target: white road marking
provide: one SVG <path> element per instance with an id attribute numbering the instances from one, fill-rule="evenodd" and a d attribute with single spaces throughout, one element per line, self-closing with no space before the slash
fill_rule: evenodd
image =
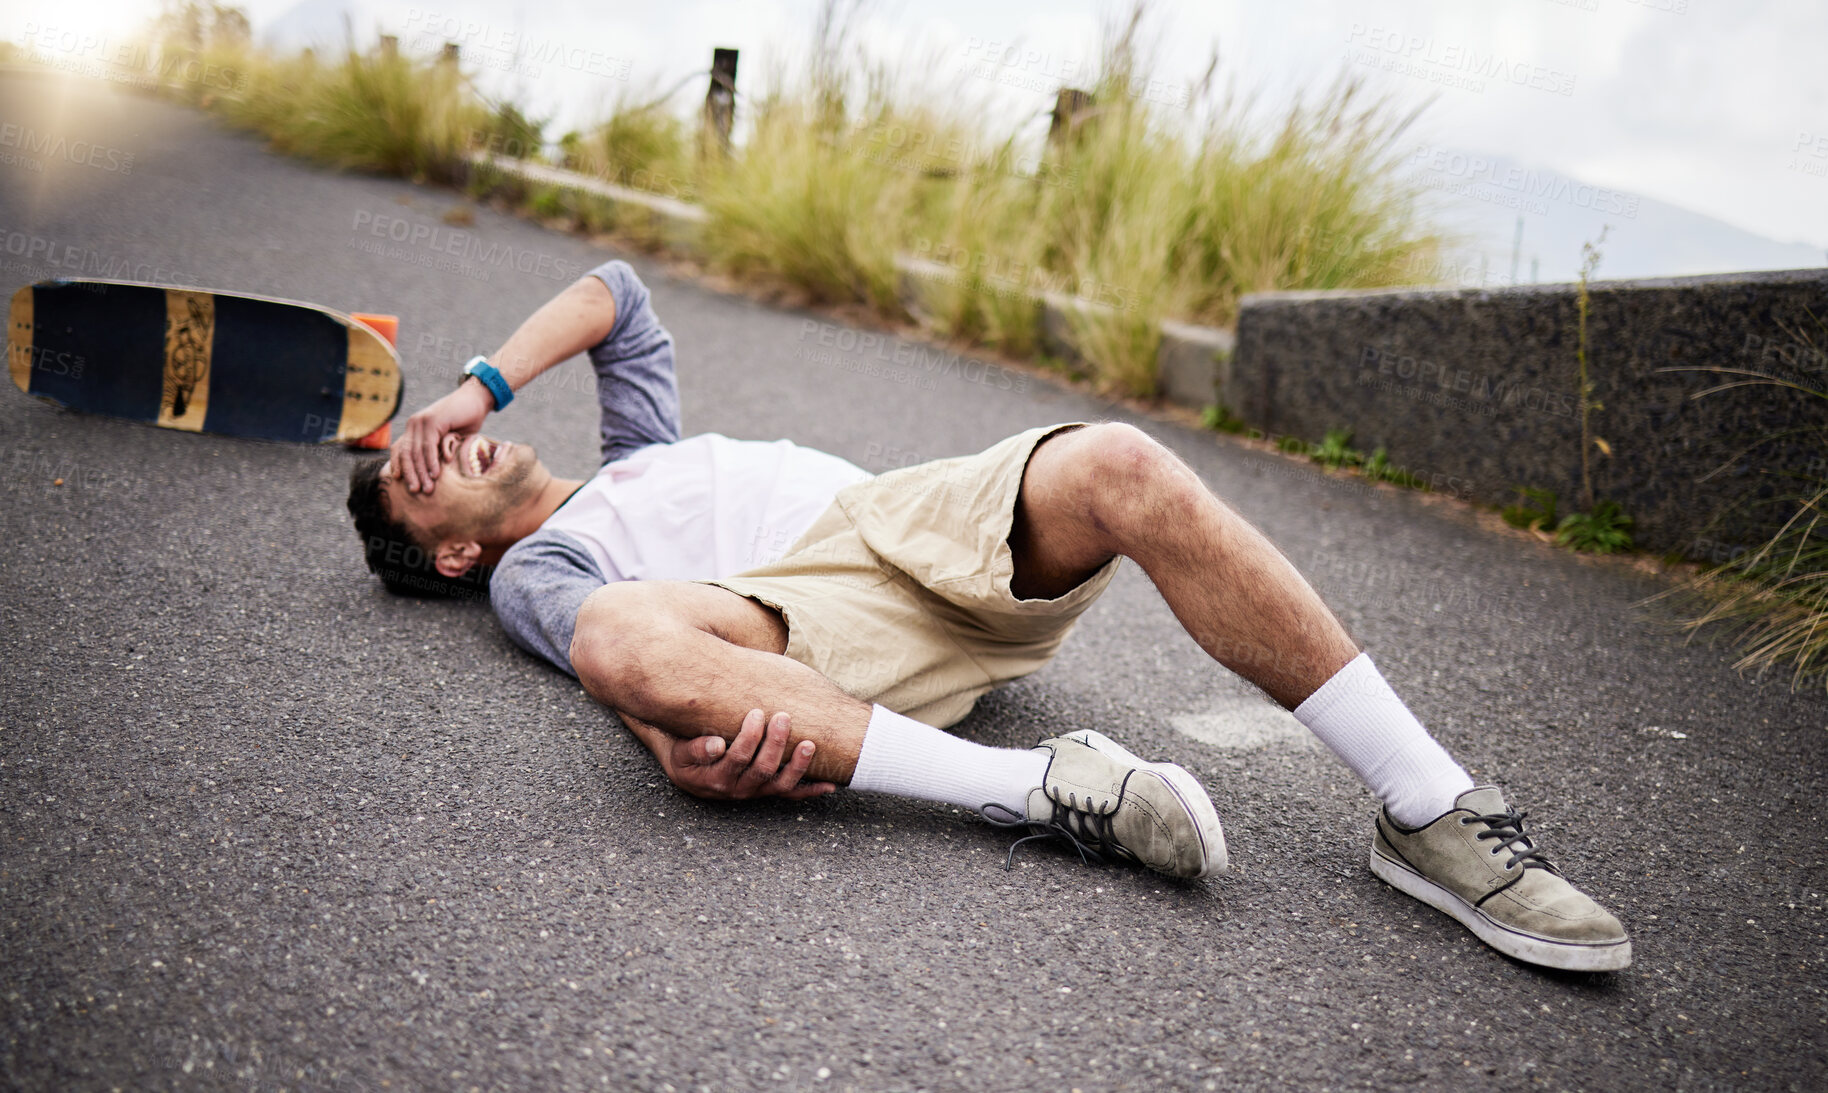
<path id="1" fill-rule="evenodd" d="M 1272 746 L 1319 747 L 1317 739 L 1288 712 L 1259 696 L 1229 696 L 1219 700 L 1211 712 L 1173 716 L 1169 719 L 1174 728 L 1192 739 L 1224 750 L 1249 751 Z"/>

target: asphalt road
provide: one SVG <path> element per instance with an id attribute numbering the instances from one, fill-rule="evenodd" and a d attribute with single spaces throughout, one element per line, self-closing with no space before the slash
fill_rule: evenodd
<path id="1" fill-rule="evenodd" d="M 1229 832 L 1234 871 L 1190 885 L 1030 847 L 1005 873 L 1003 834 L 948 808 L 847 793 L 801 805 L 717 806 L 683 797 L 572 681 L 513 649 L 484 608 L 391 599 L 365 572 L 343 506 L 347 451 L 193 436 L 64 412 L 13 393 L 0 397 L 0 611 L 0 1077 L 25 1089 L 666 1089 L 1749 1088 L 1820 1088 L 1828 1058 L 1823 898 L 1828 699 L 1736 675 L 1722 651 L 1680 642 L 1642 601 L 1659 580 L 1484 529 L 1454 506 L 1330 479 L 1227 441 L 1128 413 L 1024 372 L 894 370 L 815 317 L 717 293 L 634 257 L 678 341 L 688 430 L 798 440 L 875 468 L 970 451 L 1037 422 L 1111 416 L 1147 427 L 1287 549 L 1451 751 L 1533 811 L 1552 856 L 1627 923 L 1638 955 L 1624 974 L 1568 977 L 1512 963 L 1368 874 L 1373 803 L 1342 766 L 1186 640 L 1141 573 L 1128 566 L 1051 667 L 986 699 L 959 732 L 1003 746 L 1089 725 L 1193 769 L 1210 788 Z M 119 154 L 19 149 L 0 168 L 4 290 L 69 268 L 251 291 L 400 315 L 411 405 L 441 393 L 470 352 L 492 348 L 533 307 L 611 251 L 483 209 L 470 229 L 482 243 L 531 255 L 524 271 L 438 250 L 455 193 L 293 163 L 184 108 L 0 75 L 0 120 Z M 587 369 L 575 361 L 531 387 L 491 430 L 538 446 L 558 473 L 590 473 L 596 443 Z M 389 253 L 362 249 L 396 218 L 425 231 Z"/>

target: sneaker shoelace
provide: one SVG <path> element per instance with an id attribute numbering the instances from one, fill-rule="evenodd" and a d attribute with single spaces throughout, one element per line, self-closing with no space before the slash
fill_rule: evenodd
<path id="1" fill-rule="evenodd" d="M 1506 850 L 1513 852 L 1503 867 L 1507 870 L 1521 863 L 1524 868 L 1542 868 L 1558 874 L 1558 869 L 1544 857 L 1524 830 L 1527 811 L 1512 810 L 1505 812 L 1462 817 L 1459 822 L 1464 826 L 1481 822 L 1488 827 L 1475 835 L 1478 840 L 1494 839 L 1498 841 L 1492 850 L 1494 855 Z"/>
<path id="2" fill-rule="evenodd" d="M 987 803 L 979 809 L 979 814 L 992 825 L 1001 828 L 1029 828 L 1035 833 L 1016 840 L 1011 846 L 1006 861 L 1006 870 L 1012 869 L 1015 852 L 1022 844 L 1039 839 L 1063 838 L 1075 848 L 1085 864 L 1103 863 L 1105 853 L 1128 858 L 1130 854 L 1117 840 L 1114 830 L 1114 815 L 1119 804 L 1114 798 L 1106 808 L 1093 807 L 1089 799 L 1081 806 L 1076 794 L 1069 793 L 1065 802 L 1049 797 L 1052 813 L 1045 819 L 1032 818 L 998 803 Z"/>

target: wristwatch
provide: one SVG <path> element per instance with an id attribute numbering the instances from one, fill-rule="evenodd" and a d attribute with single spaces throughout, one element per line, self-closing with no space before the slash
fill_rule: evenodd
<path id="1" fill-rule="evenodd" d="M 479 355 L 468 362 L 459 381 L 464 377 L 474 376 L 490 391 L 497 411 L 507 407 L 514 397 L 513 391 L 501 373 L 487 361 L 486 357 Z"/>

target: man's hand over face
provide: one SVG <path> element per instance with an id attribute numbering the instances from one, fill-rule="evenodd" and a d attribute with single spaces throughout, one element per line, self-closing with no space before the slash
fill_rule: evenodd
<path id="1" fill-rule="evenodd" d="M 812 741 L 803 741 L 788 755 L 790 716 L 779 712 L 765 722 L 762 709 L 748 713 L 735 740 L 726 746 L 721 737 L 709 736 L 688 740 L 672 739 L 655 752 L 671 782 L 686 792 L 705 799 L 738 800 L 775 796 L 798 800 L 830 793 L 838 787 L 832 782 L 803 781 L 816 749 Z"/>
<path id="2" fill-rule="evenodd" d="M 477 432 L 494 405 L 493 396 L 480 382 L 466 379 L 455 390 L 410 416 L 401 437 L 392 447 L 392 464 L 396 475 L 409 492 L 432 493 L 442 468 L 440 449 L 445 435 L 454 433 L 461 439 Z"/>

